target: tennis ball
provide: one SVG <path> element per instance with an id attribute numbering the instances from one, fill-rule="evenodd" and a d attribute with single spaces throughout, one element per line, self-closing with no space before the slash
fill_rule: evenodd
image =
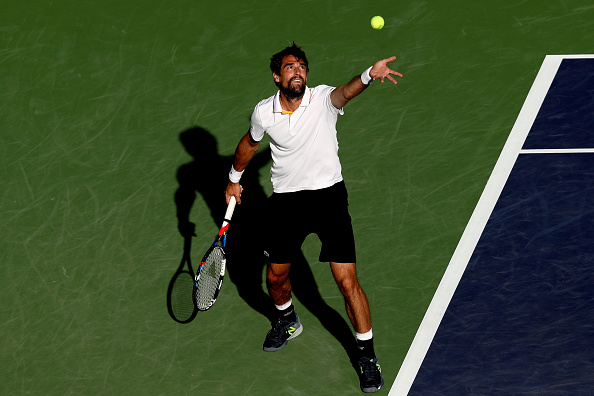
<path id="1" fill-rule="evenodd" d="M 374 16 L 371 20 L 371 25 L 374 29 L 379 30 L 383 28 L 384 26 L 384 19 L 380 16 Z"/>

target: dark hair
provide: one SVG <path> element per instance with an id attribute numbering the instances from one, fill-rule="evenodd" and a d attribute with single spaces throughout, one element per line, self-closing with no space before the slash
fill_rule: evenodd
<path id="1" fill-rule="evenodd" d="M 304 62 L 306 67 L 306 71 L 309 71 L 308 62 L 304 51 L 298 46 L 294 43 L 281 51 L 275 54 L 271 57 L 270 68 L 273 73 L 280 75 L 281 71 L 282 63 L 284 57 L 288 55 L 292 55 Z"/>

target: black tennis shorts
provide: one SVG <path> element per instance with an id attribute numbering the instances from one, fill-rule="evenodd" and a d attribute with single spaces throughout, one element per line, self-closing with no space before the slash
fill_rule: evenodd
<path id="1" fill-rule="evenodd" d="M 268 262 L 280 264 L 292 263 L 301 256 L 301 247 L 306 237 L 312 233 L 317 234 L 322 244 L 319 260 L 323 262 L 356 263 L 356 256 L 353 229 L 350 215 L 348 209 L 348 195 L 344 182 L 342 181 L 330 187 L 320 190 L 302 191 L 286 193 L 273 193 L 268 199 L 267 205 L 266 228 L 268 235 L 265 236 L 265 252 Z"/>

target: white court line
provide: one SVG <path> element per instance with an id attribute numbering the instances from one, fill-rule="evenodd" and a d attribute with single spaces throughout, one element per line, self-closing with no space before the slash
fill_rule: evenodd
<path id="1" fill-rule="evenodd" d="M 498 160 L 440 283 L 416 334 L 395 380 L 389 392 L 389 396 L 402 396 L 407 395 L 410 389 L 459 282 L 507 180 L 520 152 L 533 154 L 534 150 L 521 150 L 523 145 L 553 80 L 563 59 L 570 58 L 592 58 L 594 55 L 547 55 L 530 90 Z"/>
<path id="2" fill-rule="evenodd" d="M 585 148 L 581 149 L 522 149 L 519 154 L 560 154 L 583 153 L 594 153 L 594 148 Z"/>

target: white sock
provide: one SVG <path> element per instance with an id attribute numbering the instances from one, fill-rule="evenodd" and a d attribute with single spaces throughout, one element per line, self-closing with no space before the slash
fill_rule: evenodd
<path id="1" fill-rule="evenodd" d="M 372 329 L 371 329 L 367 332 L 362 334 L 360 333 L 356 333 L 356 339 L 359 340 L 364 341 L 372 339 L 373 337 Z"/>
<path id="2" fill-rule="evenodd" d="M 288 308 L 292 305 L 292 297 L 288 302 L 282 305 L 275 305 L 277 309 L 282 311 L 287 309 Z"/>

